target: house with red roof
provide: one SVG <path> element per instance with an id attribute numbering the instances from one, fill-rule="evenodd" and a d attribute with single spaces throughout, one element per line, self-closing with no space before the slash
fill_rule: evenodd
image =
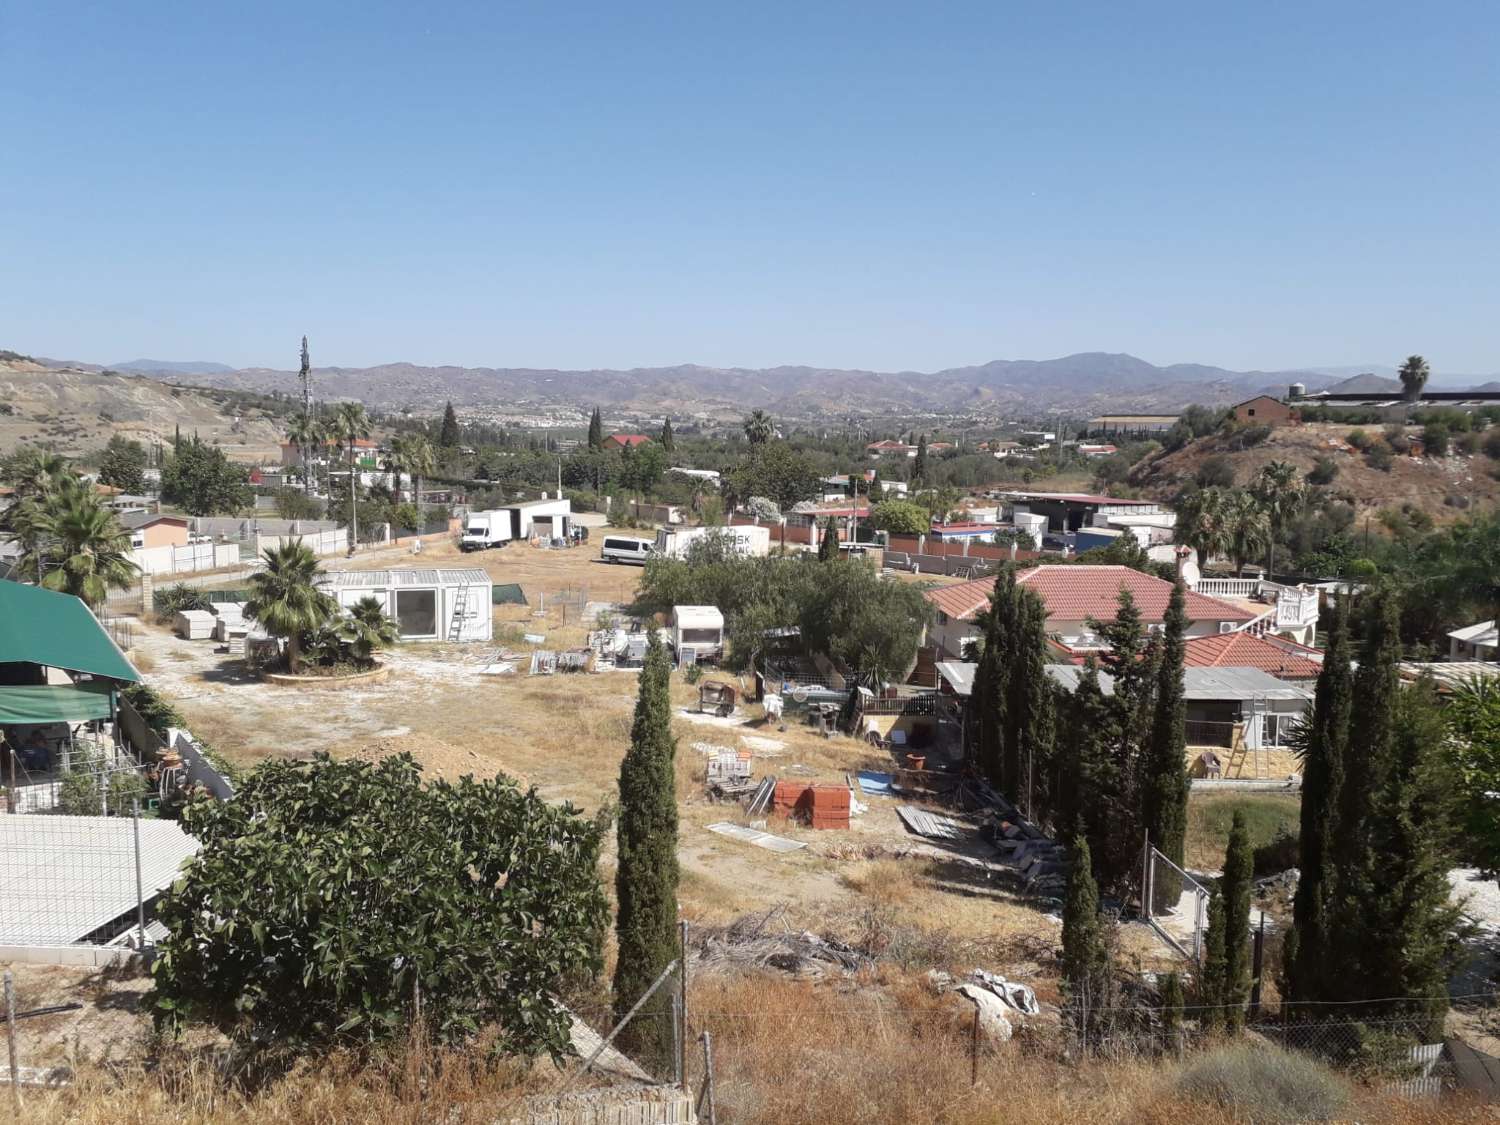
<path id="1" fill-rule="evenodd" d="M 1017 583 L 1036 591 L 1047 610 L 1046 630 L 1065 655 L 1078 657 L 1104 647 L 1088 622 L 1114 618 L 1121 590 L 1129 591 L 1147 628 L 1162 626 L 1174 584 L 1123 565 L 1039 565 L 1017 573 Z M 924 594 L 937 615 L 928 640 L 938 649 L 938 659 L 964 659 L 967 647 L 982 634 L 977 619 L 988 605 L 996 579 L 989 577 L 930 589 Z M 1257 619 L 1257 615 L 1247 608 L 1191 591 L 1186 596 L 1189 638 L 1234 633 Z"/>
<path id="2" fill-rule="evenodd" d="M 916 457 L 917 447 L 901 442 L 893 440 L 883 440 L 867 444 L 866 449 L 867 454 L 872 457 L 897 456 L 912 458 Z"/>
<path id="3" fill-rule="evenodd" d="M 621 450 L 627 448 L 636 448 L 652 440 L 647 435 L 632 433 L 624 433 L 620 434 L 610 434 L 603 439 L 601 445 L 604 450 Z"/>
<path id="4" fill-rule="evenodd" d="M 1285 639 L 1245 630 L 1230 633 L 1192 637 L 1185 642 L 1185 667 L 1257 668 L 1284 682 L 1307 682 L 1316 680 L 1322 669 L 1322 652 Z"/>

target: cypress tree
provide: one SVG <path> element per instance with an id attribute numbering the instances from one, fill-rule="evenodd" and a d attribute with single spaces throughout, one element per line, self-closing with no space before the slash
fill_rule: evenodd
<path id="1" fill-rule="evenodd" d="M 1108 823 L 1118 805 L 1117 774 L 1112 753 L 1115 740 L 1112 727 L 1115 717 L 1111 702 L 1102 692 L 1096 660 L 1091 655 L 1086 661 L 1078 685 L 1059 714 L 1056 818 L 1060 838 L 1086 837 L 1093 855 L 1104 857 L 1107 844 Z M 1106 878 L 1109 872 L 1096 861 L 1095 878 Z"/>
<path id="2" fill-rule="evenodd" d="M 446 448 L 453 448 L 459 445 L 460 437 L 460 430 L 455 410 L 451 401 L 446 404 L 439 434 L 439 446 Z"/>
<path id="3" fill-rule="evenodd" d="M 1093 624 L 1108 645 L 1102 661 L 1113 678 L 1113 694 L 1109 699 L 1112 718 L 1109 726 L 1115 806 L 1104 824 L 1104 847 L 1099 863 L 1102 882 L 1114 891 L 1123 891 L 1136 875 L 1143 842 L 1142 760 L 1154 717 L 1153 703 L 1160 658 L 1160 645 L 1148 642 L 1140 614 L 1130 591 L 1121 589 L 1115 619 Z"/>
<path id="4" fill-rule="evenodd" d="M 1046 608 L 1035 591 L 1011 582 L 1009 592 L 1013 607 L 1013 625 L 1006 712 L 1004 717 L 1006 757 L 1014 776 L 1015 794 L 1031 820 L 1045 819 L 1037 809 L 1050 809 L 1046 782 L 1054 741 L 1055 720 L 1053 683 L 1047 673 Z"/>
<path id="5" fill-rule="evenodd" d="M 675 790 L 675 744 L 670 727 L 669 666 L 665 650 L 653 631 L 641 675 L 629 749 L 622 762 L 619 784 L 618 861 L 616 880 L 618 959 L 613 985 L 615 1018 L 623 1018 L 677 954 L 678 823 Z M 664 1067 L 672 1058 L 671 987 L 663 985 L 620 1034 L 621 1048 L 648 1066 Z"/>
<path id="6" fill-rule="evenodd" d="M 670 417 L 664 419 L 660 434 L 659 441 L 664 451 L 670 454 L 675 453 L 675 442 Z"/>
<path id="7" fill-rule="evenodd" d="M 1151 844 L 1179 868 L 1184 862 L 1188 784 L 1185 756 L 1185 732 L 1186 710 L 1183 679 L 1187 622 L 1184 585 L 1180 579 L 1174 585 L 1166 614 L 1154 695 L 1153 722 L 1142 770 L 1142 819 Z M 1181 892 L 1181 879 L 1169 868 L 1153 878 L 1154 907 L 1159 911 L 1176 904 Z"/>
<path id="8" fill-rule="evenodd" d="M 591 451 L 600 452 L 603 448 L 602 420 L 599 407 L 595 405 L 591 417 L 588 432 L 588 446 Z"/>
<path id="9" fill-rule="evenodd" d="M 1224 1027 L 1226 985 L 1227 981 L 1226 948 L 1226 907 L 1222 891 L 1216 887 L 1211 891 L 1207 914 L 1207 930 L 1204 937 L 1205 948 L 1203 966 L 1199 976 L 1197 1001 L 1200 1008 L 1200 1022 L 1205 1031 Z"/>
<path id="10" fill-rule="evenodd" d="M 1247 940 L 1254 877 L 1252 849 L 1243 811 L 1235 810 L 1226 853 L 1224 872 L 1221 882 L 1224 911 L 1224 967 L 1222 1001 L 1224 1005 L 1224 1024 L 1229 1031 L 1237 1033 L 1243 1026 L 1250 985 L 1250 947 Z"/>
<path id="11" fill-rule="evenodd" d="M 1447 982 L 1455 963 L 1454 933 L 1461 927 L 1460 911 L 1451 904 L 1447 872 L 1454 859 L 1449 853 L 1454 834 L 1454 785 L 1444 748 L 1449 736 L 1434 685 L 1428 680 L 1401 691 L 1395 707 L 1390 760 L 1379 802 L 1382 812 L 1373 830 L 1372 895 L 1368 904 L 1367 962 L 1381 995 L 1409 998 L 1387 1016 L 1405 1020 L 1408 1032 L 1426 1043 L 1442 1039 L 1448 998 Z"/>
<path id="12" fill-rule="evenodd" d="M 1388 983 L 1372 975 L 1370 937 L 1375 876 L 1373 838 L 1377 820 L 1388 813 L 1380 804 L 1392 761 L 1395 712 L 1400 689 L 1399 666 L 1400 654 L 1398 604 L 1393 594 L 1383 592 L 1372 597 L 1366 608 L 1365 630 L 1354 682 L 1350 724 L 1338 813 L 1329 844 L 1335 872 L 1334 900 L 1323 946 L 1328 950 L 1327 1000 L 1359 1000 L 1386 993 Z"/>
<path id="13" fill-rule="evenodd" d="M 819 561 L 832 561 L 837 559 L 839 555 L 838 540 L 837 532 L 835 528 L 833 518 L 829 517 L 826 521 L 818 552 Z"/>
<path id="14" fill-rule="evenodd" d="M 927 475 L 927 443 L 925 433 L 918 440 L 917 449 L 913 465 L 912 480 L 925 483 Z"/>
<path id="15" fill-rule="evenodd" d="M 984 638 L 971 695 L 970 708 L 974 756 L 979 773 L 991 784 L 1003 792 L 1004 709 L 1007 703 L 1008 633 L 1001 625 L 1002 582 L 998 578 L 990 604 L 983 617 Z"/>
<path id="16" fill-rule="evenodd" d="M 1090 1011 L 1108 1004 L 1110 964 L 1099 911 L 1098 890 L 1093 876 L 1089 844 L 1081 837 L 1076 837 L 1072 846 L 1072 859 L 1062 920 L 1062 964 L 1063 986 L 1068 1006 L 1081 1029 L 1087 1029 Z"/>
<path id="17" fill-rule="evenodd" d="M 1161 1001 L 1161 1017 L 1162 1027 L 1170 1046 L 1174 1045 L 1183 1021 L 1185 1002 L 1184 992 L 1180 976 L 1175 972 L 1169 972 L 1162 978 L 1160 995 Z"/>
<path id="18" fill-rule="evenodd" d="M 1328 924 L 1335 879 L 1330 845 L 1341 800 L 1352 703 L 1353 675 L 1350 662 L 1348 607 L 1345 598 L 1338 598 L 1331 615 L 1328 642 L 1317 683 L 1313 715 L 1304 736 L 1299 845 L 1299 879 L 1293 905 L 1294 925 L 1287 935 L 1283 952 L 1289 1000 L 1294 1003 L 1329 999 Z"/>

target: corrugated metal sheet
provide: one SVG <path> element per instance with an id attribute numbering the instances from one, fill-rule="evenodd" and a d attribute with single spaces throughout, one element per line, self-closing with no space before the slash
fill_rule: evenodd
<path id="1" fill-rule="evenodd" d="M 746 827 L 725 822 L 709 825 L 708 830 L 723 836 L 770 850 L 783 853 L 805 848 L 804 843 Z"/>
<path id="2" fill-rule="evenodd" d="M 412 588 L 467 585 L 490 585 L 491 579 L 487 572 L 480 568 L 402 568 L 387 570 L 349 570 L 329 571 L 323 584 L 340 589 Z"/>
<path id="3" fill-rule="evenodd" d="M 935 839 L 960 839 L 963 835 L 963 828 L 959 823 L 949 818 L 909 806 L 899 806 L 897 810 L 898 815 L 909 830 L 923 837 Z"/>
<path id="4" fill-rule="evenodd" d="M 134 912 L 137 900 L 132 819 L 112 817 L 25 815 L 0 817 L 0 854 L 7 856 L 7 879 L 0 887 L 0 942 L 19 945 L 64 945 L 79 942 L 100 927 Z M 140 820 L 142 886 L 148 898 L 173 883 L 183 862 L 195 854 L 201 845 L 174 821 Z"/>
<path id="5" fill-rule="evenodd" d="M 1258 668 L 1186 667 L 1184 671 L 1184 697 L 1191 701 L 1312 700 L 1312 692 L 1303 687 L 1281 681 Z M 1047 674 L 1068 691 L 1076 690 L 1085 669 L 1072 665 L 1047 665 Z M 1113 677 L 1101 672 L 1098 677 L 1103 694 L 1113 694 Z"/>

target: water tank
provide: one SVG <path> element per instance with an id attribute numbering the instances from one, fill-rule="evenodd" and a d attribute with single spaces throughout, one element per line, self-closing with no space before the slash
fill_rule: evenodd
<path id="1" fill-rule="evenodd" d="M 1290 384 L 1288 391 L 1288 396 L 1290 400 L 1295 401 L 1300 399 L 1306 395 L 1306 388 L 1305 384 L 1299 382 Z"/>

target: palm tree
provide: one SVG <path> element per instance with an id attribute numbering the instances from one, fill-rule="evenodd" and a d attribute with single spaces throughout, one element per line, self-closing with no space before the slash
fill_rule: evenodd
<path id="1" fill-rule="evenodd" d="M 434 452 L 430 441 L 425 434 L 414 434 L 405 438 L 404 449 L 407 472 L 413 477 L 413 496 L 419 517 L 422 511 L 421 484 L 423 478 L 432 474 L 435 470 L 436 464 Z"/>
<path id="2" fill-rule="evenodd" d="M 745 420 L 743 426 L 748 441 L 753 445 L 762 445 L 770 441 L 775 433 L 775 425 L 773 419 L 763 409 L 754 409 Z"/>
<path id="3" fill-rule="evenodd" d="M 96 610 L 107 598 L 110 589 L 124 589 L 130 586 L 139 569 L 129 557 L 130 539 L 113 514 L 100 503 L 92 486 L 68 476 L 42 509 L 42 517 L 35 529 L 48 544 L 47 551 L 62 562 L 44 573 L 39 551 L 36 561 L 41 586 L 76 596 Z"/>
<path id="4" fill-rule="evenodd" d="M 401 500 L 402 475 L 409 472 L 406 451 L 406 438 L 394 437 L 389 440 L 387 451 L 382 462 L 382 469 L 391 475 L 393 483 L 392 503 L 400 505 Z"/>
<path id="5" fill-rule="evenodd" d="M 1398 374 L 1406 401 L 1417 401 L 1428 380 L 1430 373 L 1429 365 L 1421 355 L 1410 355 L 1401 365 Z"/>
<path id="6" fill-rule="evenodd" d="M 315 447 L 320 446 L 327 437 L 322 419 L 310 414 L 302 414 L 292 419 L 287 428 L 287 441 L 299 449 L 304 487 L 304 494 L 310 496 L 312 485 L 312 452 Z"/>
<path id="7" fill-rule="evenodd" d="M 399 636 L 396 623 L 386 614 L 383 601 L 373 596 L 365 596 L 349 607 L 348 616 L 342 624 L 342 632 L 351 652 L 361 664 L 372 663 L 375 651 L 391 647 L 397 642 Z"/>
<path id="8" fill-rule="evenodd" d="M 1263 466 L 1251 486 L 1251 493 L 1264 509 L 1269 522 L 1268 560 L 1266 574 L 1267 579 L 1273 579 L 1275 545 L 1286 524 L 1300 508 L 1305 498 L 1304 488 L 1297 468 L 1294 464 L 1283 461 L 1272 461 Z"/>
<path id="9" fill-rule="evenodd" d="M 347 449 L 350 478 L 350 507 L 348 555 L 352 557 L 355 552 L 358 531 L 357 520 L 357 486 L 356 449 L 358 441 L 369 437 L 370 425 L 363 404 L 356 402 L 342 402 L 336 409 L 333 420 L 333 430 L 337 439 Z"/>
<path id="10" fill-rule="evenodd" d="M 312 549 L 297 538 L 263 552 L 264 567 L 251 575 L 248 580 L 252 593 L 243 608 L 244 615 L 262 625 L 270 635 L 286 638 L 288 667 L 293 674 L 299 671 L 304 636 L 331 620 L 338 611 L 336 600 L 318 586 L 325 576 Z"/>
<path id="11" fill-rule="evenodd" d="M 1236 491 L 1227 498 L 1224 516 L 1229 542 L 1229 553 L 1235 564 L 1237 577 L 1242 577 L 1245 563 L 1270 545 L 1271 537 L 1270 523 L 1265 510 L 1254 497 L 1243 491 Z"/>
<path id="12" fill-rule="evenodd" d="M 1223 555 L 1231 549 L 1231 538 L 1228 521 L 1229 495 L 1228 490 L 1215 486 L 1196 490 L 1182 497 L 1177 504 L 1176 540 L 1195 549 L 1201 570 L 1214 555 Z"/>
<path id="13" fill-rule="evenodd" d="M 13 476 L 14 494 L 12 503 L 0 513 L 0 531 L 12 536 L 22 546 L 22 556 L 17 569 L 18 575 L 30 571 L 32 580 L 40 584 L 43 562 L 42 540 L 48 505 L 66 480 L 71 478 L 67 460 L 59 455 L 33 449 L 19 459 Z"/>

